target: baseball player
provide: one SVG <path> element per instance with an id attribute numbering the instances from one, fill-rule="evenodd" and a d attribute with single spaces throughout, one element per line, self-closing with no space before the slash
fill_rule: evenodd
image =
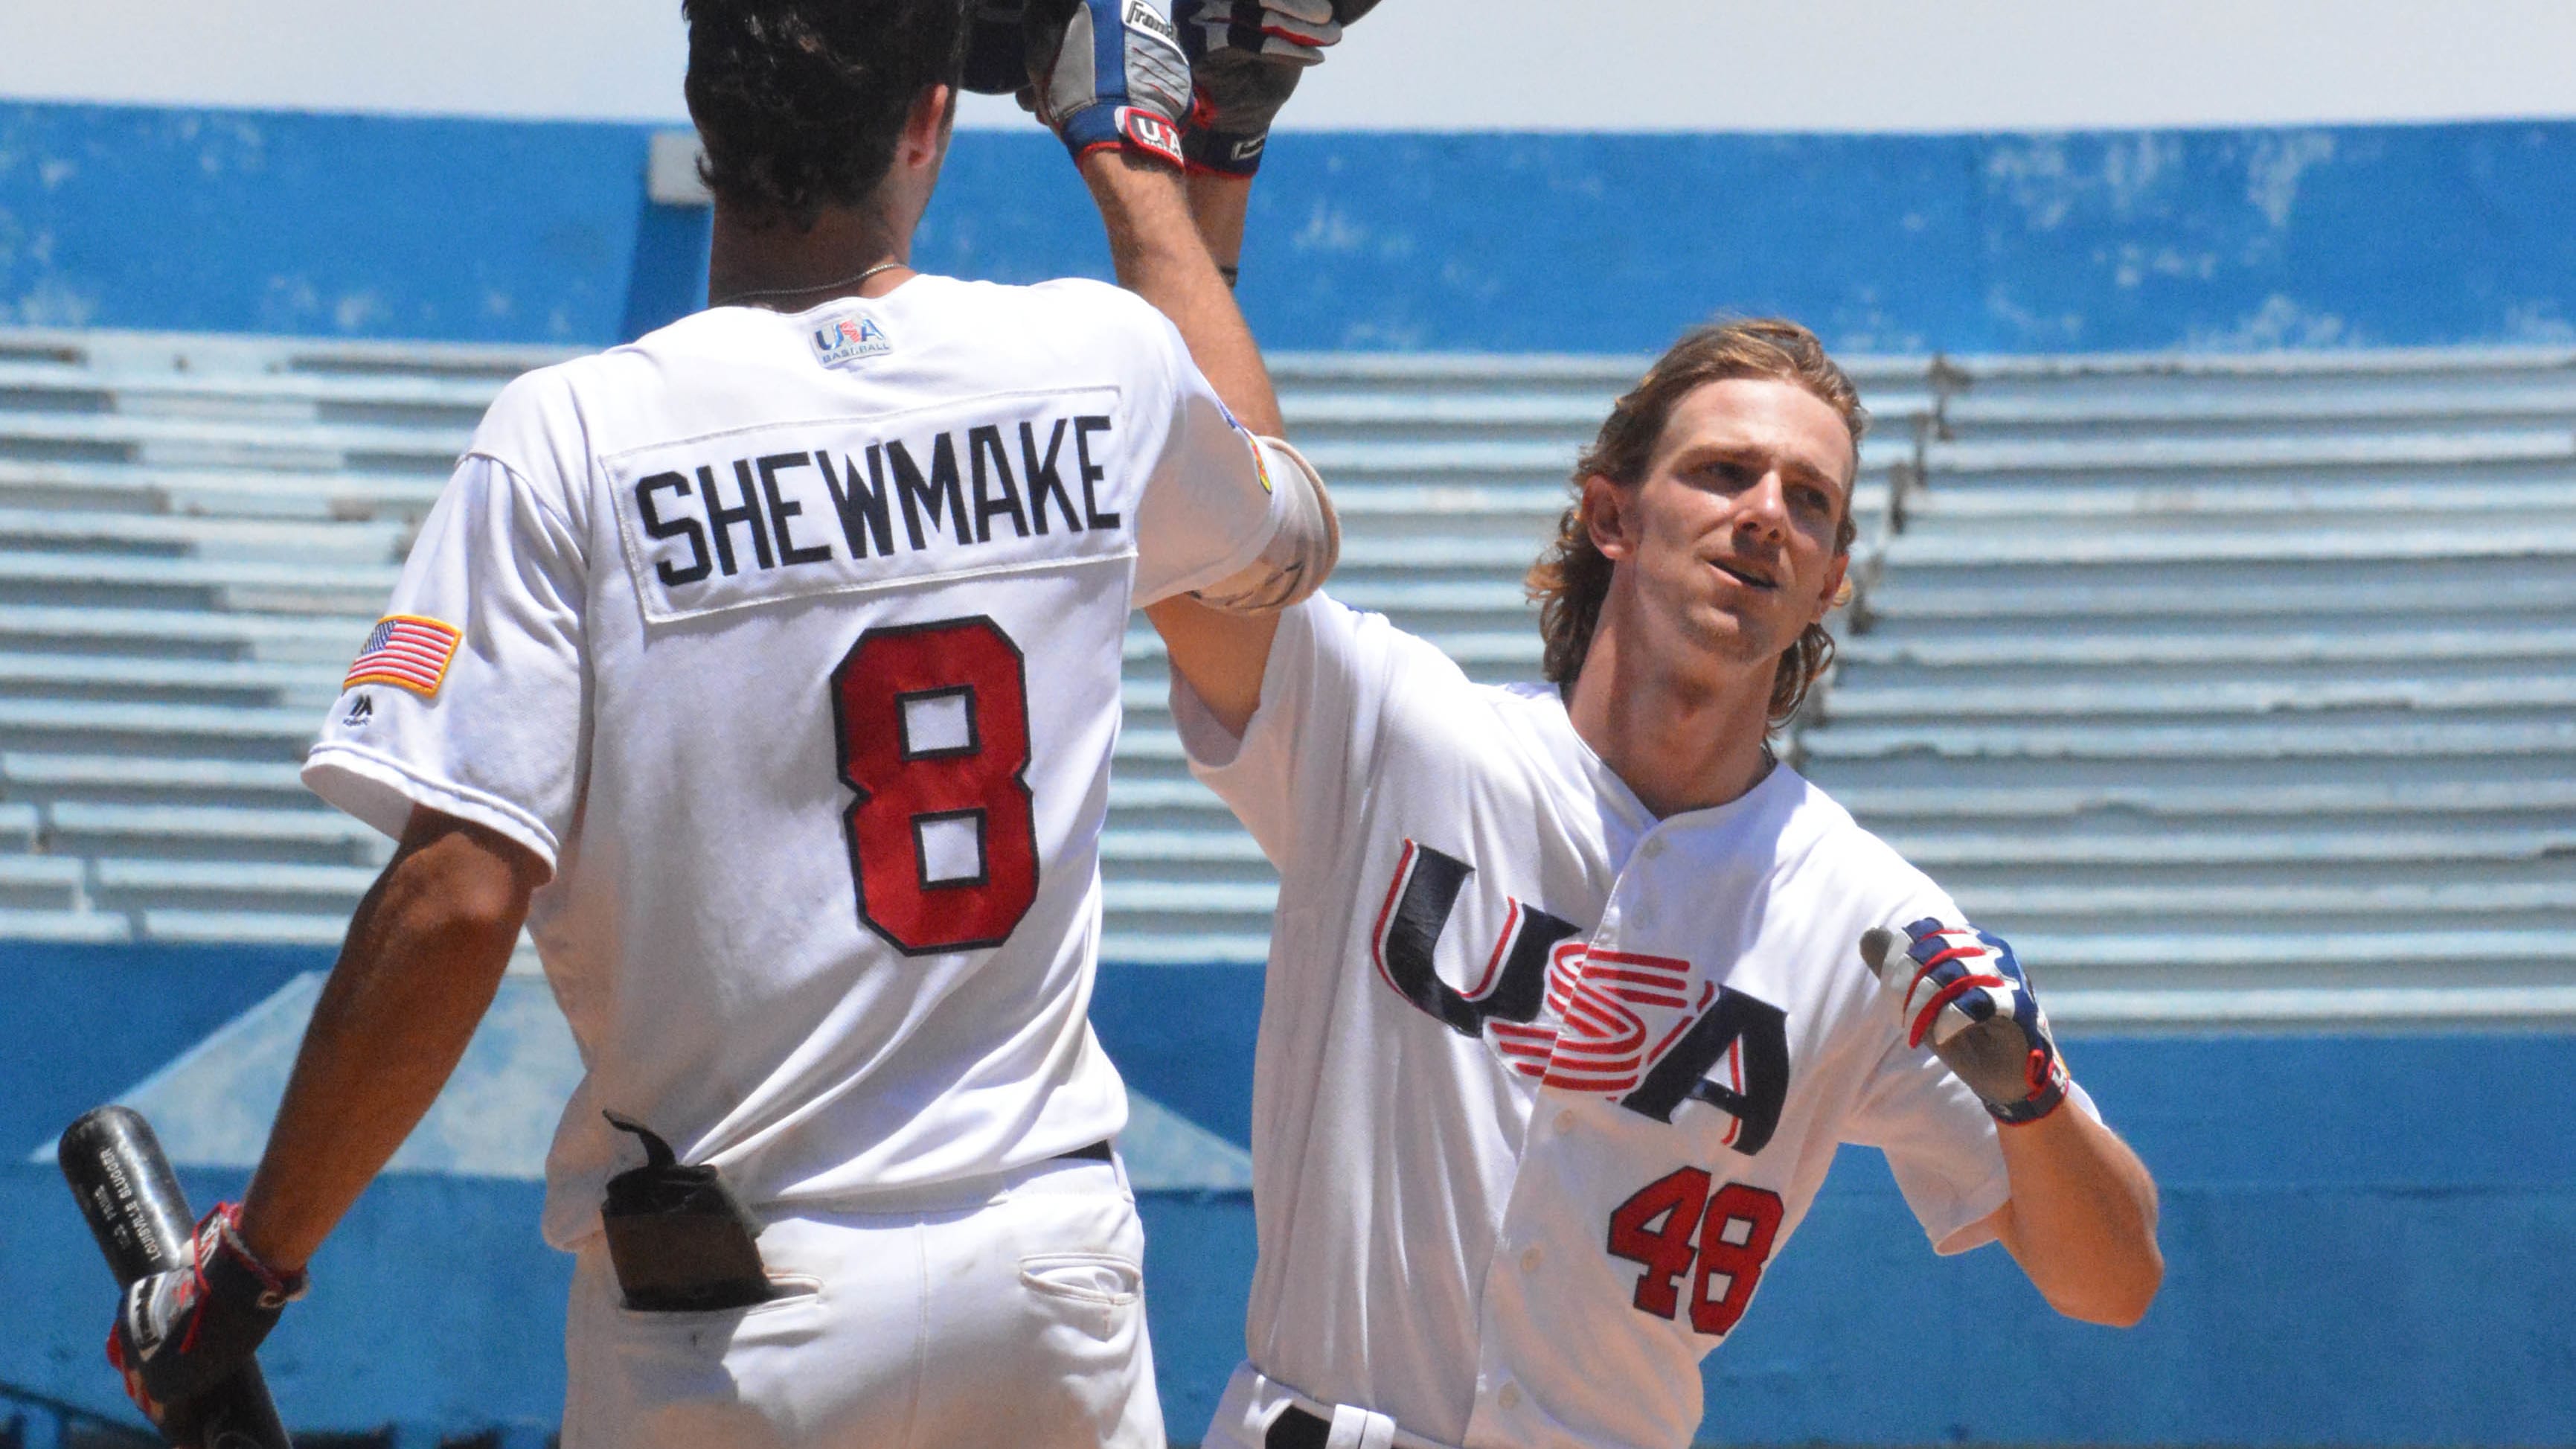
<path id="1" fill-rule="evenodd" d="M 1205 1441 L 1226 1446 L 1681 1446 L 1704 1421 L 1698 1361 L 1734 1330 L 1846 1141 L 1880 1147 L 1935 1250 L 1952 1254 L 2000 1239 L 2059 1312 L 2104 1323 L 2134 1323 L 2160 1283 L 2153 1183 L 2067 1073 L 2025 975 L 2004 943 L 1969 928 L 1948 896 L 1772 753 L 1767 742 L 1831 656 L 1821 622 L 1843 584 L 1862 409 L 1850 383 L 1803 327 L 1756 321 L 1691 332 L 1619 404 L 1576 470 L 1577 498 L 1531 584 L 1543 604 L 1546 686 L 1478 686 L 1430 645 L 1320 594 L 1271 619 L 1221 617 L 1180 599 L 1159 606 L 1175 670 L 1172 706 L 1194 769 L 1241 816 L 1282 877 L 1255 1064 L 1252 1138 L 1258 1251 L 1247 1346 Z"/>
<path id="2" fill-rule="evenodd" d="M 1085 1021 L 1101 913 L 1097 867 L 1130 605 L 1194 593 L 1212 609 L 1275 609 L 1314 587 L 1333 562 L 1330 511 L 1301 462 L 1238 427 L 1168 321 L 1132 294 L 1090 282 L 1003 288 L 914 273 L 904 261 L 946 145 L 963 36 L 955 0 L 689 0 L 688 96 L 717 200 L 710 308 L 628 346 L 526 375 L 496 400 L 432 515 L 306 766 L 314 790 L 401 841 L 355 918 L 245 1201 L 208 1215 L 192 1266 L 141 1283 L 120 1308 L 110 1350 L 147 1413 L 185 1400 L 238 1365 L 303 1286 L 307 1259 L 430 1104 L 488 1003 L 525 921 L 587 1068 L 550 1151 L 544 1234 L 578 1257 L 569 1309 L 565 1445 L 1163 1445 L 1140 1294 L 1140 1227 L 1113 1148 L 1126 1096 Z M 1147 0 L 1032 5 L 1029 61 L 1043 113 L 1074 152 L 1106 220 L 1122 274 L 1190 324 L 1203 353 L 1257 376 L 1260 362 L 1187 215 L 1176 150 L 1186 71 L 1168 22 Z"/>

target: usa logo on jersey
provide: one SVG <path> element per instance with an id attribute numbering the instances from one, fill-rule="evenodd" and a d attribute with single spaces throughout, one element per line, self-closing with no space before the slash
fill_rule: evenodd
<path id="1" fill-rule="evenodd" d="M 841 319 L 814 329 L 809 338 L 820 364 L 827 367 L 838 367 L 861 359 L 883 355 L 892 351 L 891 342 L 873 319 L 861 316 Z"/>

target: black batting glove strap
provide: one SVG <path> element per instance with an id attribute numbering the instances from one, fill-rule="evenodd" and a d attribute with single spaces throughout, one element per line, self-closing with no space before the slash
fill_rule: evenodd
<path id="1" fill-rule="evenodd" d="M 129 1396 L 156 1421 L 172 1407 L 184 1405 L 238 1372 L 273 1328 L 286 1304 L 306 1294 L 306 1273 L 281 1274 L 258 1261 L 239 1238 L 237 1203 L 220 1203 L 201 1219 L 192 1242 L 192 1263 L 136 1280 L 126 1288 L 107 1345 L 108 1361 L 124 1375 Z"/>

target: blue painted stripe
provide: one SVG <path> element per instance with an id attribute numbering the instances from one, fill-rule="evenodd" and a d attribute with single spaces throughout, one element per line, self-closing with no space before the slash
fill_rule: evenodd
<path id="1" fill-rule="evenodd" d="M 1780 312 L 1810 321 L 1846 350 L 2068 351 L 2569 341 L 2576 327 L 2576 121 L 2291 129 L 1933 136 L 1288 133 L 1275 142 L 1255 194 L 1242 299 L 1266 344 L 1283 348 L 1643 351 L 1712 311 Z M 608 343 L 692 306 L 702 290 L 704 215 L 652 207 L 643 198 L 645 127 L 22 104 L 0 106 L 0 321 L 433 339 Z M 1109 272 L 1096 221 L 1060 146 L 1033 131 L 960 134 L 915 254 L 925 268 L 1002 281 Z"/>

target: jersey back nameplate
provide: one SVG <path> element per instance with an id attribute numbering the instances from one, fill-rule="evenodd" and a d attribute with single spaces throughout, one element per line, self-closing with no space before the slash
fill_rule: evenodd
<path id="1" fill-rule="evenodd" d="M 632 450 L 602 459 L 629 568 L 647 620 L 658 623 L 749 605 L 1133 554 L 1133 511 L 1144 481 L 1134 475 L 1116 388 L 1014 393 L 872 416 L 770 424 Z"/>

